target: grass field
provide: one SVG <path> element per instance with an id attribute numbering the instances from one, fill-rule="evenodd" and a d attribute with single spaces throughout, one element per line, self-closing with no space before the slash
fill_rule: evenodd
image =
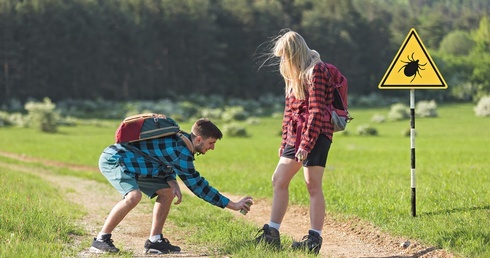
<path id="1" fill-rule="evenodd" d="M 65 245 L 70 239 L 73 234 L 81 234 L 84 230 L 77 227 L 72 219 L 84 213 L 65 200 L 58 190 L 48 184 L 38 176 L 27 176 L 17 171 L 13 171 L 0 167 L 0 204 L 1 208 L 0 217 L 0 257 L 75 257 L 78 251 Z"/>
<path id="2" fill-rule="evenodd" d="M 417 217 L 411 217 L 410 191 L 410 138 L 402 135 L 409 127 L 409 121 L 373 124 L 369 121 L 374 114 L 386 115 L 389 109 L 351 109 L 355 119 L 349 126 L 350 135 L 336 135 L 329 155 L 324 182 L 324 189 L 328 212 L 332 213 L 339 220 L 357 217 L 370 222 L 390 233 L 414 238 L 467 257 L 490 257 L 490 159 L 490 118 L 475 118 L 471 104 L 442 106 L 438 108 L 439 118 L 416 118 L 416 144 Z M 219 190 L 239 195 L 246 194 L 258 198 L 270 198 L 272 194 L 270 179 L 278 159 L 280 119 L 264 118 L 259 125 L 246 125 L 250 138 L 225 137 L 217 143 L 215 151 L 196 157 L 196 168 Z M 113 133 L 119 122 L 113 120 L 113 126 L 101 127 L 89 126 L 61 127 L 57 134 L 43 134 L 32 129 L 14 128 L 0 128 L 0 150 L 75 164 L 96 166 L 99 154 L 105 147 L 113 142 Z M 308 198 L 301 174 L 294 178 L 290 187 L 291 201 L 297 204 L 308 205 Z M 369 123 L 378 130 L 379 136 L 359 136 L 355 134 L 357 126 Z M 191 124 L 182 123 L 181 128 L 189 131 Z M 94 177 L 94 175 L 85 175 L 79 172 L 80 176 Z M 11 180 L 9 176 L 1 180 Z"/>

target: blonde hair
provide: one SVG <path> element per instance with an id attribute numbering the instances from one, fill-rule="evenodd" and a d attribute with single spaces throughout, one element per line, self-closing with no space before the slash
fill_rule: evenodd
<path id="1" fill-rule="evenodd" d="M 273 55 L 280 58 L 279 65 L 279 70 L 285 81 L 285 92 L 286 96 L 290 96 L 292 94 L 299 99 L 305 99 L 308 85 L 313 79 L 313 69 L 317 63 L 321 62 L 320 56 L 318 52 L 310 49 L 301 35 L 293 31 L 288 31 L 283 35 L 276 38 L 274 46 L 272 50 Z"/>

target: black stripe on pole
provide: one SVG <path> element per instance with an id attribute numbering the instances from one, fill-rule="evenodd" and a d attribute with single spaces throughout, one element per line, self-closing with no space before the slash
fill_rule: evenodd
<path id="1" fill-rule="evenodd" d="M 411 122 L 410 120 L 410 123 L 411 129 L 415 129 L 415 110 L 412 106 L 410 109 Z"/>
<path id="2" fill-rule="evenodd" d="M 413 187 L 411 189 L 411 199 L 412 205 L 411 203 L 412 210 L 411 208 L 412 216 L 415 217 L 416 217 L 416 189 L 417 188 Z"/>
<path id="3" fill-rule="evenodd" d="M 411 192 L 411 206 L 412 216 L 415 217 L 416 217 L 416 188 L 414 183 L 412 183 Z M 415 148 L 412 148 L 411 151 L 411 157 L 412 175 L 412 182 L 416 181 L 415 180 L 415 157 Z"/>

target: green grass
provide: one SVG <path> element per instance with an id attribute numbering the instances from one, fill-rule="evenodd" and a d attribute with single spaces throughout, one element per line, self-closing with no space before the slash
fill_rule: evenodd
<path id="1" fill-rule="evenodd" d="M 471 104 L 439 106 L 439 118 L 416 118 L 416 151 L 417 217 L 411 217 L 410 188 L 410 139 L 401 133 L 410 127 L 409 121 L 389 122 L 374 124 L 369 121 L 374 114 L 386 115 L 390 109 L 351 109 L 355 118 L 349 126 L 350 135 L 336 134 L 329 156 L 323 183 L 328 212 L 340 220 L 356 217 L 373 223 L 387 232 L 420 240 L 468 257 L 490 257 L 490 174 L 487 170 L 490 166 L 489 152 L 490 140 L 490 118 L 475 118 Z M 264 118 L 259 125 L 246 125 L 250 138 L 225 137 L 216 144 L 216 149 L 196 158 L 196 168 L 220 191 L 243 195 L 251 195 L 255 198 L 272 198 L 271 177 L 278 160 L 277 151 L 280 141 L 280 119 Z M 43 134 L 32 129 L 0 128 L 0 144 L 2 150 L 76 164 L 96 166 L 101 150 L 113 142 L 115 127 L 93 127 L 89 126 L 61 127 L 58 134 Z M 290 199 L 294 204 L 309 205 L 301 171 L 293 180 L 290 187 Z M 355 135 L 357 125 L 370 124 L 378 130 L 379 136 L 365 137 Z M 211 226 L 210 236 L 204 239 L 211 242 L 224 229 Z M 200 205 L 199 213 L 220 210 L 208 205 Z M 242 253 L 247 250 L 232 247 L 218 252 Z M 201 220 L 190 210 L 193 215 L 188 225 L 199 224 Z M 253 227 L 239 224 L 243 231 L 252 231 Z M 191 124 L 182 123 L 181 128 L 189 131 Z M 227 216 L 218 212 L 215 216 Z M 226 230 L 225 235 L 234 233 Z"/>
<path id="2" fill-rule="evenodd" d="M 386 114 L 389 109 L 365 110 L 353 110 L 354 120 L 349 126 L 350 136 L 336 135 L 329 157 L 324 182 L 324 190 L 327 203 L 327 211 L 335 213 L 339 218 L 358 217 L 371 222 L 388 232 L 418 239 L 469 257 L 490 257 L 490 174 L 487 170 L 490 165 L 489 153 L 490 139 L 490 118 L 475 118 L 471 105 L 440 106 L 438 118 L 416 118 L 416 135 L 415 139 L 416 155 L 417 217 L 411 217 L 410 158 L 410 139 L 401 133 L 410 127 L 409 121 L 391 122 L 380 124 L 373 124 L 369 121 L 375 113 Z M 270 122 L 266 120 L 263 125 L 251 129 L 254 136 L 250 139 L 225 139 L 217 146 L 227 150 L 213 152 L 203 163 L 203 171 L 209 171 L 207 178 L 227 191 L 238 192 L 242 194 L 250 193 L 257 197 L 271 197 L 270 178 L 277 161 L 277 149 L 280 138 L 276 136 L 278 121 Z M 301 174 L 293 180 L 290 193 L 292 202 L 307 205 L 308 199 Z M 379 136 L 365 137 L 355 135 L 356 127 L 363 124 L 370 124 L 378 130 Z M 226 183 L 231 177 L 234 184 Z"/>
<path id="3" fill-rule="evenodd" d="M 1 257 L 61 257 L 74 256 L 77 250 L 71 249 L 67 244 L 71 242 L 74 234 L 79 235 L 83 232 L 74 225 L 73 220 L 81 212 L 78 208 L 64 200 L 57 189 L 43 181 L 40 177 L 10 170 L 0 167 L 0 183 L 2 191 L 0 191 L 0 204 L 1 208 L 0 217 L 0 251 Z"/>
<path id="4" fill-rule="evenodd" d="M 97 127 L 84 125 L 73 127 L 60 127 L 57 133 L 42 133 L 37 130 L 30 128 L 16 128 L 18 127 L 8 128 L 0 127 L 0 136 L 5 136 L 0 141 L 2 147 L 1 151 L 7 151 L 46 159 L 78 164 L 97 166 L 99 155 L 105 147 L 114 142 L 114 133 L 115 129 L 112 127 Z M 113 125 L 117 128 L 117 123 Z"/>
<path id="5" fill-rule="evenodd" d="M 180 230 L 184 229 L 189 233 L 185 240 L 187 243 L 191 243 L 199 248 L 206 247 L 206 253 L 212 257 L 223 257 L 224 254 L 232 254 L 233 257 L 255 257 L 259 258 L 276 257 L 316 257 L 300 252 L 296 252 L 289 248 L 285 248 L 281 251 L 271 250 L 267 246 L 257 245 L 253 241 L 257 235 L 258 230 L 257 226 L 239 216 L 238 218 L 231 213 L 225 212 L 221 209 L 210 205 L 203 205 L 202 200 L 184 193 L 185 201 L 172 209 L 169 216 L 169 221 L 176 225 L 176 230 Z M 281 240 L 284 247 L 288 247 L 292 244 L 292 240 L 282 236 Z"/>

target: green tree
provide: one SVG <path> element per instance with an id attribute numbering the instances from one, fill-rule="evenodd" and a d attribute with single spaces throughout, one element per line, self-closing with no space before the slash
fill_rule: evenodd
<path id="1" fill-rule="evenodd" d="M 471 33 L 476 44 L 475 48 L 471 55 L 473 61 L 474 67 L 473 73 L 471 77 L 472 82 L 478 85 L 478 94 L 476 97 L 476 101 L 480 98 L 485 95 L 490 95 L 490 80 L 487 78 L 490 73 L 490 19 L 486 16 L 481 19 L 479 28 Z"/>
<path id="2" fill-rule="evenodd" d="M 388 27 L 383 21 L 381 17 L 386 18 L 387 14 L 383 11 L 370 10 L 372 13 L 371 17 L 364 17 L 357 10 L 351 0 L 341 1 L 328 0 L 328 1 L 315 2 L 310 9 L 304 11 L 303 15 L 302 30 L 311 47 L 319 52 L 324 61 L 334 64 L 345 74 L 349 81 L 349 88 L 351 93 L 363 94 L 367 94 L 375 90 L 389 59 L 388 55 L 392 49 L 389 42 L 390 34 Z"/>
<path id="3" fill-rule="evenodd" d="M 454 55 L 467 55 L 471 51 L 475 44 L 471 38 L 469 33 L 465 31 L 457 30 L 451 32 L 445 36 L 440 45 L 439 50 L 446 53 Z"/>

